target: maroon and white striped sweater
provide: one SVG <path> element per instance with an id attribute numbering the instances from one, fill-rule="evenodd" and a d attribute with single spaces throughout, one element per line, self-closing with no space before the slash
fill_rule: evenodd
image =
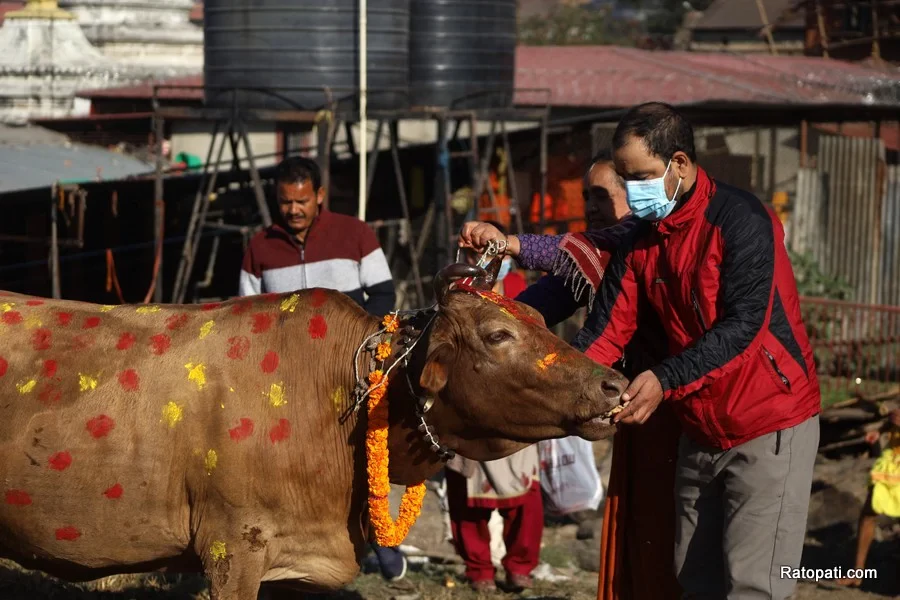
<path id="1" fill-rule="evenodd" d="M 372 314 L 380 316 L 394 310 L 395 289 L 386 258 L 373 231 L 363 222 L 353 217 L 332 212 L 322 209 L 308 232 L 304 243 L 300 243 L 295 236 L 280 225 L 271 225 L 252 238 L 244 258 L 240 278 L 240 295 L 245 296 L 273 292 L 277 293 L 314 288 L 334 289 L 351 297 Z"/>

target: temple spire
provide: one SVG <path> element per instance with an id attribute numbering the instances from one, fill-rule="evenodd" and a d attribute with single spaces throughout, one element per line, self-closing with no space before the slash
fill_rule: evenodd
<path id="1" fill-rule="evenodd" d="M 20 10 L 7 13 L 4 19 L 45 19 L 70 20 L 74 19 L 74 15 L 62 9 L 58 6 L 57 0 L 27 0 L 26 6 Z"/>

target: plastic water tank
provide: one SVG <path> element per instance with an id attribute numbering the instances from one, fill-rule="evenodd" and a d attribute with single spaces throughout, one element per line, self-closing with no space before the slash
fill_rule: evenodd
<path id="1" fill-rule="evenodd" d="M 516 0 L 412 0 L 410 28 L 410 88 L 411 104 L 416 107 L 496 108 L 511 106 L 514 87 L 516 40 Z"/>
<path id="2" fill-rule="evenodd" d="M 359 86 L 359 17 L 358 0 L 206 0 L 204 4 L 205 60 L 204 70 L 207 106 L 228 107 L 232 105 L 235 88 L 244 88 L 236 96 L 241 107 L 273 109 L 318 109 L 328 104 L 323 88 L 330 87 L 335 99 L 352 98 Z M 410 0 L 368 0 L 367 51 L 369 106 L 374 109 L 389 110 L 403 108 L 407 105 Z M 357 103 L 353 102 L 341 108 L 350 108 Z"/>

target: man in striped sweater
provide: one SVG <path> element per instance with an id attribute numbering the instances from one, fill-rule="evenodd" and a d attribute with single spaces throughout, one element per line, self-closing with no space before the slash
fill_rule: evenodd
<path id="1" fill-rule="evenodd" d="M 353 217 L 330 212 L 322 206 L 325 195 L 318 166 L 314 161 L 303 157 L 289 157 L 278 165 L 276 172 L 277 198 L 281 221 L 267 228 L 252 238 L 244 258 L 240 278 L 240 295 L 245 296 L 273 292 L 277 293 L 318 287 L 337 290 L 351 297 L 373 315 L 382 316 L 395 309 L 395 289 L 386 258 L 373 231 L 363 222 Z"/>
<path id="2" fill-rule="evenodd" d="M 373 231 L 363 222 L 353 217 L 330 212 L 322 207 L 326 192 L 321 186 L 321 173 L 315 161 L 302 157 L 290 157 L 281 162 L 276 169 L 277 199 L 281 221 L 265 229 L 252 238 L 244 258 L 240 275 L 239 292 L 241 296 L 292 291 L 313 288 L 335 289 L 351 297 L 371 314 L 381 317 L 395 309 L 395 288 L 386 258 Z M 382 575 L 390 582 L 405 577 L 407 562 L 399 548 L 385 548 L 373 544 Z"/>

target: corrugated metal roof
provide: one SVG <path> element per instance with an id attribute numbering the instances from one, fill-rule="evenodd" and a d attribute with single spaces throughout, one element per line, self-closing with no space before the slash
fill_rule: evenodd
<path id="1" fill-rule="evenodd" d="M 548 89 L 551 95 L 550 104 L 558 107 L 622 108 L 648 101 L 661 101 L 673 104 L 691 104 L 721 101 L 770 104 L 869 105 L 881 103 L 900 106 L 900 73 L 866 65 L 814 57 L 782 56 L 750 56 L 731 54 L 652 51 L 612 46 L 518 47 L 516 59 L 517 69 L 515 84 L 518 89 Z M 148 98 L 152 96 L 152 84 L 78 92 L 81 98 Z M 176 100 L 202 100 L 202 88 L 191 89 L 165 89 L 161 97 Z M 518 93 L 515 101 L 522 105 L 544 105 L 546 93 Z M 161 81 L 157 84 L 203 86 L 203 75 Z"/>
<path id="2" fill-rule="evenodd" d="M 611 46 L 520 47 L 517 54 L 516 88 L 544 88 L 550 90 L 552 106 L 607 108 L 622 108 L 649 101 L 660 101 L 672 104 L 691 104 L 716 101 L 771 104 L 864 105 L 884 104 L 900 106 L 900 74 L 896 71 L 879 70 L 861 65 L 815 57 L 779 56 L 750 56 L 718 53 L 659 52 Z M 516 98 L 518 104 L 544 104 L 547 95 L 519 93 Z"/>
<path id="3" fill-rule="evenodd" d="M 58 182 L 69 183 L 122 179 L 152 172 L 155 166 L 131 157 L 95 147 L 65 142 L 40 140 L 30 143 L 19 140 L 6 141 L 0 136 L 0 194 L 30 189 L 47 188 Z"/>

